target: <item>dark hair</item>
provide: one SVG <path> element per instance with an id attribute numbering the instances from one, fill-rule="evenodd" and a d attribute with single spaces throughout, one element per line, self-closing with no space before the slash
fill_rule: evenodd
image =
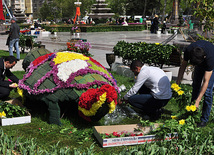
<path id="1" fill-rule="evenodd" d="M 193 65 L 197 65 L 201 64 L 204 60 L 206 55 L 203 49 L 199 47 L 197 47 L 193 48 L 190 52 L 190 63 Z"/>
<path id="2" fill-rule="evenodd" d="M 132 70 L 136 69 L 136 67 L 142 67 L 144 64 L 139 60 L 133 60 L 130 66 L 131 71 Z"/>
<path id="3" fill-rule="evenodd" d="M 5 56 L 4 59 L 4 61 L 9 61 L 10 65 L 11 64 L 15 61 L 17 64 L 17 59 L 13 56 Z"/>

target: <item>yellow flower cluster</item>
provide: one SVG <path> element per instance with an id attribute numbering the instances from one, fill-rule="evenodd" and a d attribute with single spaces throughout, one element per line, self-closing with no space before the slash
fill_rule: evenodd
<path id="1" fill-rule="evenodd" d="M 160 45 L 160 43 L 155 43 L 156 45 Z"/>
<path id="2" fill-rule="evenodd" d="M 171 86 L 171 87 L 174 91 L 178 93 L 178 95 L 183 95 L 184 93 L 185 92 L 181 90 L 181 87 L 178 87 L 180 86 L 175 83 L 174 82 Z"/>
<path id="3" fill-rule="evenodd" d="M 179 121 L 180 126 L 181 125 L 184 125 L 185 124 L 185 120 L 183 119 Z"/>
<path id="4" fill-rule="evenodd" d="M 65 62 L 77 59 L 84 60 L 89 60 L 89 57 L 84 56 L 84 55 L 73 52 L 58 52 L 57 54 L 56 52 L 56 57 L 52 60 L 55 62 L 55 66 L 57 64 L 62 64 L 60 63 Z"/>
<path id="5" fill-rule="evenodd" d="M 195 105 L 190 105 L 192 106 L 186 106 L 186 110 L 188 111 L 192 111 L 193 112 L 197 110 L 195 109 L 197 109 Z"/>
<path id="6" fill-rule="evenodd" d="M 0 112 L 0 117 L 3 118 L 1 117 L 6 117 L 6 113 L 3 111 L 4 112 Z"/>
<path id="7" fill-rule="evenodd" d="M 106 100 L 106 97 L 107 93 L 106 92 L 104 93 L 100 96 L 98 101 L 93 104 L 90 110 L 86 110 L 85 108 L 80 108 L 82 107 L 78 106 L 78 110 L 79 110 L 86 116 L 94 116 L 99 108 L 103 105 L 101 104 L 104 104 Z"/>
<path id="8" fill-rule="evenodd" d="M 115 110 L 116 106 L 115 101 L 114 103 L 114 99 L 109 105 L 109 109 L 110 107 L 109 112 L 110 113 L 111 113 Z"/>

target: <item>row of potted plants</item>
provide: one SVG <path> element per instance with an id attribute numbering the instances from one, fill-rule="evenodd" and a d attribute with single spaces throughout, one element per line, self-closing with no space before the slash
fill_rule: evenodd
<path id="1" fill-rule="evenodd" d="M 177 48 L 175 46 L 167 44 L 165 45 L 163 45 L 159 43 L 147 43 L 143 42 L 131 43 L 123 41 L 120 41 L 114 46 L 113 51 L 116 56 L 121 57 L 124 59 L 129 60 L 133 60 L 140 59 L 141 61 L 150 65 L 158 66 L 162 68 L 163 65 L 170 65 L 171 56 L 174 51 L 177 51 Z"/>

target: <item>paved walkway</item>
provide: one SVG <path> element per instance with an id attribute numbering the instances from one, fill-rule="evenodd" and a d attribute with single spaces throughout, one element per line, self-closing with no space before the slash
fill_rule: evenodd
<path id="1" fill-rule="evenodd" d="M 87 41 L 91 43 L 92 47 L 89 52 L 94 55 L 93 58 L 101 63 L 104 67 L 109 68 L 109 66 L 106 61 L 106 53 L 111 53 L 113 49 L 117 42 L 123 40 L 129 42 L 137 42 L 142 41 L 140 42 L 155 43 L 160 43 L 165 40 L 171 35 L 169 34 L 151 34 L 149 31 L 146 30 L 142 31 L 133 31 L 111 32 L 98 32 L 80 33 L 80 38 L 87 39 Z M 69 32 L 58 32 L 57 35 L 42 35 L 40 34 L 36 40 L 37 41 L 41 41 L 43 45 L 45 45 L 47 49 L 53 52 L 55 51 L 62 50 L 66 50 L 66 42 L 68 42 L 74 36 L 71 36 Z M 0 35 L 0 49 L 4 50 L 8 50 L 8 47 L 5 45 L 6 41 L 7 35 Z M 163 68 L 172 71 L 173 79 L 175 80 L 177 76 L 178 71 L 178 67 L 171 66 L 167 66 Z M 173 40 L 168 43 L 172 45 L 174 41 L 184 41 L 183 37 L 179 33 Z M 187 75 L 185 73 L 183 83 L 191 83 L 191 74 Z M 22 61 L 19 61 L 16 66 L 11 71 L 22 70 Z M 120 62 L 122 62 L 121 58 L 116 58 L 116 62 L 122 63 Z"/>

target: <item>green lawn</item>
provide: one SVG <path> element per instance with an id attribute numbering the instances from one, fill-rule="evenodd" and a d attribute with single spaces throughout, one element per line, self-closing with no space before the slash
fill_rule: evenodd
<path id="1" fill-rule="evenodd" d="M 7 56 L 9 56 L 9 51 L 1 50 L 0 51 L 0 57 Z M 20 53 L 20 59 L 24 59 L 26 57 L 27 53 L 21 53 L 21 50 Z M 13 54 L 16 58 L 16 53 L 14 53 Z"/>
<path id="2" fill-rule="evenodd" d="M 214 134 L 213 128 L 214 126 L 213 119 L 214 113 L 212 108 L 212 110 L 208 126 L 204 128 L 191 128 L 179 129 L 179 139 L 177 140 L 158 142 L 132 146 L 125 146 L 106 148 L 101 147 L 93 134 L 93 126 L 104 125 L 104 118 L 95 123 L 91 123 L 87 122 L 73 114 L 61 118 L 62 126 L 52 124 L 48 124 L 48 113 L 44 113 L 41 106 L 37 113 L 32 112 L 32 122 L 29 124 L 17 125 L 0 127 L 3 132 L 1 136 L 2 141 L 0 141 L 0 153 L 4 154 L 12 148 L 8 146 L 17 142 L 17 146 L 11 147 L 22 154 L 25 152 L 28 154 L 35 154 L 36 150 L 38 154 L 46 154 L 47 152 L 51 154 L 84 154 L 84 152 L 88 154 L 102 154 L 100 155 L 119 154 L 123 155 L 126 154 L 192 154 L 212 154 L 214 150 L 213 140 Z M 178 109 L 177 103 L 172 99 L 165 108 L 165 112 L 160 119 L 155 122 L 164 122 L 171 119 L 171 113 L 176 113 Z M 124 84 L 129 89 L 134 83 L 133 79 L 125 77 L 112 73 L 119 85 Z M 140 117 L 131 118 L 127 117 L 117 124 L 134 124 L 140 122 Z M 24 73 L 25 72 L 13 72 L 21 79 Z M 10 97 L 18 97 L 17 93 L 13 90 L 10 95 Z M 191 89 L 191 87 L 187 85 L 187 89 Z M 123 91 L 122 96 L 126 93 Z M 6 145 L 5 142 L 9 142 Z"/>

